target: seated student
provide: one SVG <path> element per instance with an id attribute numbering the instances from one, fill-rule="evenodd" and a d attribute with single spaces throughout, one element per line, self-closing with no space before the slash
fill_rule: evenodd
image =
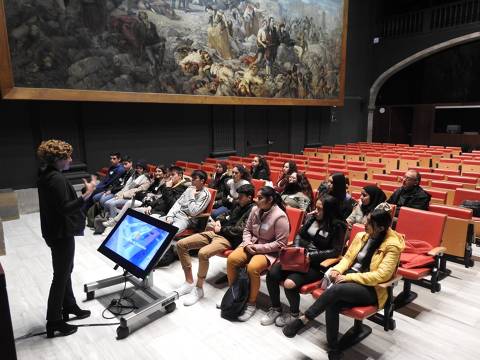
<path id="1" fill-rule="evenodd" d="M 306 211 L 309 209 L 310 205 L 313 200 L 313 195 L 311 194 L 311 187 L 305 187 L 304 175 L 300 173 L 295 172 L 289 175 L 289 180 L 283 191 L 281 195 L 283 202 L 288 206 Z M 305 188 L 301 188 L 303 184 Z M 308 190 L 310 190 L 310 194 L 309 195 Z"/>
<path id="2" fill-rule="evenodd" d="M 122 156 L 122 164 L 124 168 L 125 172 L 118 180 L 109 185 L 107 189 L 100 195 L 102 196 L 97 197 L 100 207 L 105 208 L 105 203 L 109 200 L 113 198 L 125 185 L 131 177 L 135 174 L 135 170 L 133 166 L 133 160 L 128 156 Z"/>
<path id="3" fill-rule="evenodd" d="M 210 188 L 217 190 L 215 201 L 213 208 L 216 209 L 222 206 L 222 199 L 228 195 L 229 189 L 227 183 L 231 178 L 231 177 L 228 173 L 227 163 L 223 161 L 219 161 L 216 165 L 215 172 L 211 181 L 209 185 Z"/>
<path id="4" fill-rule="evenodd" d="M 238 197 L 237 189 L 241 186 L 245 185 L 250 183 L 251 175 L 245 167 L 241 165 L 235 165 L 232 170 L 232 178 L 227 181 L 228 192 L 224 194 L 221 202 L 221 206 L 212 211 L 212 218 L 215 219 L 220 215 L 229 211 L 233 206 Z"/>
<path id="5" fill-rule="evenodd" d="M 139 208 L 136 210 L 149 215 L 151 215 L 157 218 L 165 216 L 188 187 L 191 186 L 191 182 L 184 178 L 183 174 L 184 170 L 180 167 L 176 166 L 171 166 L 168 171 L 168 177 L 163 186 L 160 187 L 159 192 L 159 196 L 151 202 L 148 206 Z"/>
<path id="6" fill-rule="evenodd" d="M 156 169 L 154 174 L 153 181 L 149 187 L 145 192 L 137 192 L 134 198 L 130 201 L 126 202 L 118 214 L 114 217 L 107 221 L 102 223 L 104 227 L 110 227 L 114 226 L 121 218 L 127 210 L 129 208 L 133 208 L 146 207 L 150 205 L 157 197 L 161 196 L 160 190 L 162 186 L 165 186 L 165 177 L 167 174 L 167 169 L 163 165 L 159 165 Z"/>
<path id="7" fill-rule="evenodd" d="M 310 270 L 306 273 L 282 270 L 280 262 L 273 265 L 267 275 L 266 282 L 272 306 L 268 312 L 261 320 L 261 325 L 270 325 L 274 323 L 281 328 L 299 316 L 300 295 L 299 290 L 303 285 L 319 280 L 323 278 L 325 269 L 319 264 L 324 260 L 337 257 L 341 255 L 344 245 L 346 225 L 340 215 L 338 200 L 327 194 L 323 199 L 316 202 L 316 210 L 310 214 L 303 226 L 300 230 L 294 245 L 306 248 L 310 261 Z M 280 284 L 282 280 L 287 299 L 290 305 L 290 311 L 283 314 L 280 301 Z"/>
<path id="8" fill-rule="evenodd" d="M 262 179 L 268 181 L 270 181 L 270 171 L 269 166 L 266 160 L 263 156 L 255 156 L 252 161 L 251 172 L 252 178 L 255 179 Z"/>
<path id="9" fill-rule="evenodd" d="M 300 185 L 301 188 L 303 193 L 310 199 L 310 204 L 307 209 L 307 211 L 314 211 L 315 209 L 315 201 L 312 187 L 305 173 L 298 173 L 302 175 L 299 178 L 297 175 L 297 180 Z"/>
<path id="10" fill-rule="evenodd" d="M 286 325 L 282 330 L 286 337 L 293 337 L 309 322 L 325 311 L 329 359 L 338 359 L 341 355 L 338 342 L 339 314 L 343 308 L 375 305 L 380 309 L 384 307 L 388 295 L 387 289 L 377 286 L 382 283 L 390 280 L 395 274 L 399 261 L 400 255 L 405 246 L 404 237 L 390 228 L 391 220 L 390 213 L 382 209 L 376 209 L 367 216 L 366 231 L 358 233 L 349 247 L 345 255 L 339 263 L 328 271 L 326 275 L 333 284 L 325 290 L 321 296 L 311 305 L 303 315 Z"/>
<path id="11" fill-rule="evenodd" d="M 128 180 L 125 185 L 114 197 L 109 200 L 105 202 L 105 209 L 108 214 L 110 218 L 114 218 L 118 213 L 121 208 L 130 200 L 134 197 L 137 192 L 144 191 L 150 186 L 150 181 L 147 175 L 147 166 L 146 162 L 142 161 L 137 161 L 135 168 L 135 173 Z"/>
<path id="12" fill-rule="evenodd" d="M 107 174 L 96 186 L 94 191 L 92 195 L 87 202 L 85 206 L 86 209 L 93 205 L 94 202 L 98 202 L 104 193 L 109 190 L 109 188 L 117 183 L 118 184 L 120 180 L 126 172 L 126 170 L 123 165 L 121 156 L 119 152 L 115 152 L 110 154 L 110 163 L 111 165 L 108 170 Z"/>
<path id="13" fill-rule="evenodd" d="M 278 180 L 276 179 L 272 180 L 277 182 L 274 187 L 277 192 L 282 193 L 289 180 L 289 176 L 294 172 L 298 172 L 296 163 L 292 160 L 286 161 L 283 167 L 281 176 Z"/>
<path id="14" fill-rule="evenodd" d="M 255 192 L 254 187 L 249 183 L 238 188 L 238 201 L 228 216 L 224 214 L 218 217 L 216 222 L 211 224 L 210 230 L 181 239 L 177 243 L 177 252 L 185 274 L 185 283 L 176 291 L 180 296 L 188 294 L 184 301 L 184 306 L 189 306 L 194 304 L 204 296 L 203 287 L 209 265 L 209 258 L 230 248 L 234 249 L 241 243 L 243 239 L 242 235 L 251 210 L 254 206 L 253 199 Z M 199 265 L 196 285 L 194 288 L 193 281 L 191 259 L 188 252 L 193 249 L 200 249 L 198 256 Z"/>
<path id="15" fill-rule="evenodd" d="M 393 193 L 387 201 L 388 203 L 397 205 L 395 217 L 397 216 L 402 206 L 423 210 L 428 210 L 431 197 L 420 185 L 421 177 L 420 173 L 415 170 L 407 170 L 403 179 L 402 186 Z"/>
<path id="16" fill-rule="evenodd" d="M 257 204 L 252 210 L 248 219 L 243 235 L 243 242 L 227 257 L 227 274 L 229 287 L 235 281 L 238 267 L 246 267 L 250 281 L 250 287 L 249 298 L 243 314 L 238 317 L 238 321 L 246 321 L 250 319 L 256 311 L 256 302 L 260 287 L 260 275 L 274 264 L 280 250 L 287 245 L 289 233 L 289 223 L 288 218 L 285 212 L 285 208 L 280 196 L 273 188 L 266 186 L 260 189 L 257 194 Z"/>
<path id="17" fill-rule="evenodd" d="M 353 225 L 357 223 L 361 224 L 365 224 L 367 219 L 368 214 L 376 208 L 379 204 L 384 203 L 386 199 L 386 195 L 381 189 L 374 185 L 364 186 L 361 192 L 360 202 L 355 206 L 352 212 L 346 220 L 349 229 L 351 229 Z"/>
<path id="18" fill-rule="evenodd" d="M 326 189 L 324 184 L 321 184 L 318 190 L 319 196 L 320 197 L 326 192 L 331 195 L 335 197 L 339 202 L 341 214 L 344 220 L 350 215 L 356 202 L 347 192 L 347 180 L 342 173 L 335 173 L 328 177 L 328 180 L 326 184 Z"/>
<path id="19" fill-rule="evenodd" d="M 205 184 L 209 176 L 202 170 L 194 170 L 191 175 L 192 181 L 192 185 L 186 189 L 165 216 L 164 216 L 159 219 L 178 227 L 178 234 L 188 228 L 194 227 L 197 222 L 194 217 L 202 213 L 207 207 L 211 199 L 211 195 Z"/>

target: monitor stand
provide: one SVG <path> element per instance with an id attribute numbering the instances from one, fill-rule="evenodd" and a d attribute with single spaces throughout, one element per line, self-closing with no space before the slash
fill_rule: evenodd
<path id="1" fill-rule="evenodd" d="M 95 290 L 101 289 L 124 283 L 126 280 L 135 286 L 134 290 L 136 294 L 142 297 L 147 303 L 147 304 L 120 318 L 120 324 L 117 330 L 117 340 L 126 338 L 130 333 L 130 328 L 141 323 L 140 327 L 146 323 L 142 321 L 152 314 L 160 310 L 170 313 L 175 310 L 176 306 L 175 300 L 179 299 L 178 293 L 174 292 L 167 294 L 153 286 L 153 274 L 149 274 L 144 280 L 138 278 L 129 273 L 108 278 L 89 283 L 84 285 L 84 290 L 86 294 L 87 300 L 92 300 L 95 295 Z"/>

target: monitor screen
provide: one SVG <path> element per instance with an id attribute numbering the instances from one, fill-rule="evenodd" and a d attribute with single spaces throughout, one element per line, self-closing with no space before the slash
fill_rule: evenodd
<path id="1" fill-rule="evenodd" d="M 140 278 L 145 278 L 157 263 L 168 248 L 178 229 L 176 227 L 154 218 L 131 209 L 128 209 L 97 250 L 130 273 Z"/>

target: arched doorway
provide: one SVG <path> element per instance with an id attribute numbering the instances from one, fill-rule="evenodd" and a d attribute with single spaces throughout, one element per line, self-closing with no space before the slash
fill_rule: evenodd
<path id="1" fill-rule="evenodd" d="M 376 102 L 379 91 L 388 79 L 399 71 L 416 62 L 429 56 L 452 47 L 478 40 L 480 39 L 480 32 L 475 32 L 470 34 L 455 38 L 435 45 L 418 52 L 410 56 L 391 67 L 378 77 L 370 88 L 368 113 L 367 132 L 367 141 L 371 142 L 373 133 L 373 123 L 374 113 L 376 109 Z"/>

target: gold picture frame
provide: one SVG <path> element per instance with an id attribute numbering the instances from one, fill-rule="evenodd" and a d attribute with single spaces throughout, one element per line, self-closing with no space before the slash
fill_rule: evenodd
<path id="1" fill-rule="evenodd" d="M 198 104 L 241 105 L 278 105 L 311 106 L 344 106 L 345 81 L 346 45 L 348 18 L 348 0 L 338 0 L 343 6 L 340 59 L 338 74 L 338 96 L 325 98 L 262 97 L 203 95 L 175 94 L 155 92 L 115 91 L 36 87 L 17 86 L 14 81 L 15 77 L 13 72 L 12 61 L 9 44 L 9 32 L 5 10 L 5 0 L 0 0 L 0 89 L 2 98 L 9 100 L 48 100 L 73 101 L 120 102 L 153 103 Z"/>

